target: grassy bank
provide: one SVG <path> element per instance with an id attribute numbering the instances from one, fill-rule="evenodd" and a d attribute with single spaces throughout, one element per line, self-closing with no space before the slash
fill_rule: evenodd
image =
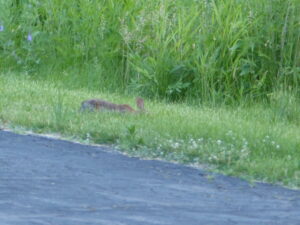
<path id="1" fill-rule="evenodd" d="M 59 133 L 67 137 L 72 137 L 88 143 L 115 143 L 122 150 L 134 155 L 171 160 L 187 163 L 208 163 L 218 170 L 228 174 L 274 182 L 280 182 L 286 185 L 300 187 L 300 152 L 299 103 L 289 95 L 282 93 L 272 97 L 268 105 L 257 104 L 249 107 L 224 107 L 189 106 L 185 104 L 168 104 L 146 100 L 146 107 L 150 113 L 141 115 L 136 115 L 112 113 L 79 113 L 80 102 L 86 98 L 99 97 L 119 103 L 134 103 L 134 97 L 123 97 L 102 92 L 82 90 L 69 90 L 58 84 L 34 80 L 22 73 L 20 77 L 13 74 L 1 74 L 0 79 L 0 119 L 3 126 L 29 129 L 39 133 Z"/>
<path id="2" fill-rule="evenodd" d="M 300 187 L 300 139 L 299 135 L 300 113 L 300 16 L 300 0 L 233 0 L 229 1 L 213 0 L 194 1 L 190 0 L 121 0 L 117 2 L 113 0 L 59 0 L 47 1 L 25 0 L 0 0 L 0 119 L 3 126 L 20 127 L 42 133 L 53 132 L 92 143 L 112 143 L 130 154 L 189 163 L 207 163 L 225 173 Z M 78 113 L 80 101 L 92 97 L 99 97 L 118 103 L 132 103 L 135 95 L 145 97 L 149 114 L 135 115 L 108 113 Z"/>

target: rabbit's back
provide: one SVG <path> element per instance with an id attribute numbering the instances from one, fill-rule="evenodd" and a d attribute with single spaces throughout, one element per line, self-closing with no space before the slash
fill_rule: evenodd
<path id="1" fill-rule="evenodd" d="M 104 101 L 100 99 L 91 99 L 89 100 L 83 101 L 81 105 L 81 110 L 101 110 L 103 108 L 107 108 L 111 107 L 108 102 Z"/>
<path id="2" fill-rule="evenodd" d="M 99 110 L 99 111 L 103 110 L 103 111 L 107 110 L 110 111 L 129 112 L 133 112 L 135 111 L 133 108 L 126 104 L 116 104 L 112 103 L 99 99 L 92 99 L 84 101 L 83 101 L 81 105 L 81 111 L 89 110 L 90 111 Z"/>

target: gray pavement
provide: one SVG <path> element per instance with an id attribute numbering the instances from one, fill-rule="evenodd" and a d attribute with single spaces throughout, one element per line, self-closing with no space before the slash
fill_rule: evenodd
<path id="1" fill-rule="evenodd" d="M 210 225 L 251 224 L 274 225 L 278 224 L 287 225 L 300 225 L 300 191 L 291 190 L 267 184 L 257 184 L 253 187 L 246 182 L 239 179 L 215 174 L 215 179 L 208 179 L 208 173 L 202 170 L 160 161 L 150 160 L 144 160 L 128 157 L 106 147 L 87 146 L 66 141 L 28 135 L 20 135 L 0 130 L 0 225 L 88 225 Z"/>

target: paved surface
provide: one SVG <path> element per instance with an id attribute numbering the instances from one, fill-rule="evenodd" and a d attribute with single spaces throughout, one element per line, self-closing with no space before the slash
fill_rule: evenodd
<path id="1" fill-rule="evenodd" d="M 65 225 L 157 225 L 211 225 L 247 224 L 251 225 L 260 224 L 273 224 L 291 225 L 300 224 L 300 192 L 266 184 L 258 184 L 254 187 L 239 179 L 217 175 L 214 179 L 208 179 L 205 171 L 165 162 L 130 158 L 107 148 L 86 146 L 65 141 L 27 135 L 19 135 L 8 132 L 0 131 L 0 225 L 38 225 L 42 224 Z"/>

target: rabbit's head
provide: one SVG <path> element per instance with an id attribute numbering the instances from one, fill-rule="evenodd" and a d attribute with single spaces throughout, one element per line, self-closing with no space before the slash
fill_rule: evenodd
<path id="1" fill-rule="evenodd" d="M 144 107 L 144 100 L 142 98 L 138 97 L 136 99 L 136 103 L 138 108 L 140 111 L 144 111 L 145 110 Z"/>

